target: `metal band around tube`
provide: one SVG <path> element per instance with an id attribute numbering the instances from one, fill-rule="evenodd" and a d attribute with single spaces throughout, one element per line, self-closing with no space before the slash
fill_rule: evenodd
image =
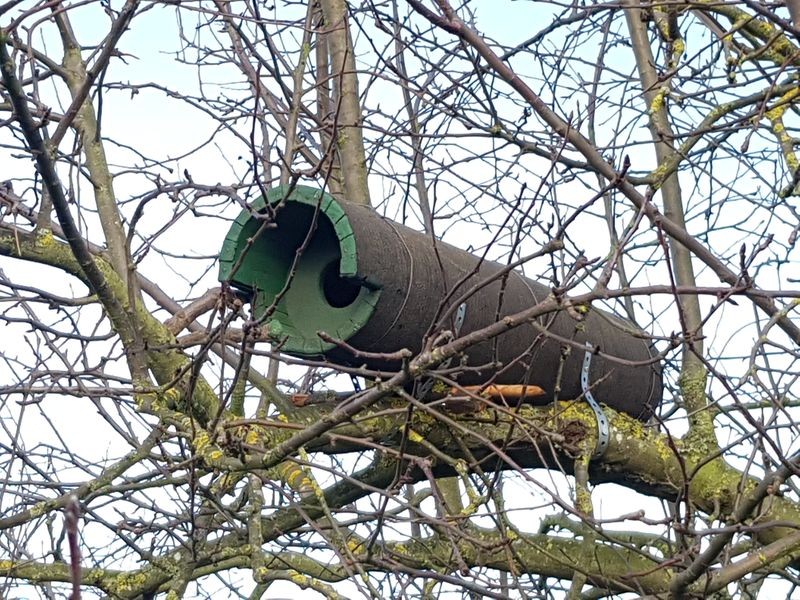
<path id="1" fill-rule="evenodd" d="M 594 398 L 590 389 L 589 375 L 594 347 L 590 342 L 586 342 L 586 350 L 583 362 L 581 374 L 581 386 L 583 393 L 585 399 L 594 412 L 596 417 L 598 428 L 598 439 L 592 459 L 597 459 L 603 456 L 609 444 L 610 436 L 610 430 L 609 421 L 607 417 L 600 406 Z"/>
<path id="2" fill-rule="evenodd" d="M 458 306 L 454 320 L 453 338 L 458 338 L 459 335 L 466 316 L 466 301 Z M 424 398 L 432 389 L 434 382 L 434 378 L 428 378 L 419 389 L 417 396 L 420 398 Z M 438 367 L 446 369 L 452 361 L 452 357 L 442 362 Z"/>

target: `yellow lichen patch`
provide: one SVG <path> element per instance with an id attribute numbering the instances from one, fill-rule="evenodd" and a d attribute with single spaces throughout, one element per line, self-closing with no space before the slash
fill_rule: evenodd
<path id="1" fill-rule="evenodd" d="M 289 573 L 290 580 L 294 583 L 302 587 L 307 587 L 308 577 L 294 570 L 290 570 Z"/>
<path id="2" fill-rule="evenodd" d="M 777 133 L 785 129 L 781 121 L 781 119 L 787 109 L 787 105 L 781 104 L 772 109 L 768 110 L 765 115 L 772 123 L 772 128 L 773 132 Z"/>
<path id="3" fill-rule="evenodd" d="M 633 418 L 621 413 L 616 413 L 611 420 L 615 434 L 621 435 L 628 439 L 644 440 L 647 436 L 647 432 L 643 423 Z"/>
<path id="4" fill-rule="evenodd" d="M 669 90 L 665 87 L 661 87 L 658 91 L 654 96 L 649 108 L 649 113 L 652 115 L 656 114 L 664 108 L 665 104 L 665 100 Z"/>
<path id="5" fill-rule="evenodd" d="M 765 115 L 770 121 L 770 128 L 780 145 L 786 163 L 792 173 L 796 172 L 800 164 L 794 149 L 794 141 L 791 135 L 787 131 L 783 122 L 783 117 L 787 109 L 791 107 L 794 101 L 800 93 L 800 88 L 795 87 L 781 97 L 777 104 L 771 109 L 766 111 Z"/>
<path id="6" fill-rule="evenodd" d="M 392 552 L 401 555 L 407 556 L 411 554 L 408 548 L 406 543 L 398 543 L 392 547 Z"/>
<path id="7" fill-rule="evenodd" d="M 48 511 L 48 504 L 50 503 L 46 502 L 39 502 L 29 509 L 29 513 L 32 518 L 36 518 L 44 514 Z"/>
<path id="8" fill-rule="evenodd" d="M 40 248 L 44 249 L 57 247 L 58 244 L 55 239 L 53 235 L 51 230 L 44 230 L 37 233 L 36 239 L 36 243 Z"/>
<path id="9" fill-rule="evenodd" d="M 673 43 L 673 52 L 675 63 L 676 64 L 672 66 L 676 66 L 679 58 L 684 54 L 686 45 L 685 46 L 685 41 L 681 38 L 676 38 Z"/>
<path id="10" fill-rule="evenodd" d="M 221 467 L 220 463 L 225 457 L 224 452 L 213 441 L 207 431 L 203 429 L 199 429 L 192 440 L 192 444 L 196 454 L 201 457 L 209 465 L 216 467 Z"/>
<path id="11" fill-rule="evenodd" d="M 750 494 L 758 484 L 752 479 L 743 479 L 743 474 L 733 469 L 721 458 L 717 458 L 706 463 L 692 476 L 690 491 L 692 497 L 708 502 L 719 503 L 722 511 L 727 512 L 732 510 L 740 494 Z"/>
<path id="12" fill-rule="evenodd" d="M 794 87 L 794 88 L 782 95 L 776 103 L 774 107 L 765 112 L 765 116 L 770 120 L 780 119 L 791 105 L 792 101 L 800 96 L 800 87 Z"/>
<path id="13" fill-rule="evenodd" d="M 254 446 L 258 445 L 261 440 L 261 432 L 255 427 L 251 427 L 247 432 L 245 436 L 245 443 L 250 446 Z"/>
<path id="14" fill-rule="evenodd" d="M 668 164 L 662 163 L 655 169 L 650 173 L 651 185 L 654 190 L 658 190 L 672 170 Z"/>
<path id="15" fill-rule="evenodd" d="M 793 172 L 797 171 L 800 166 L 800 160 L 798 160 L 796 153 L 792 152 L 786 154 L 785 159 L 790 170 Z"/>
<path id="16" fill-rule="evenodd" d="M 589 313 L 590 309 L 590 305 L 588 304 L 578 304 L 574 305 L 576 312 L 577 312 L 583 315 L 585 315 Z"/>
<path id="17" fill-rule="evenodd" d="M 424 441 L 424 439 L 422 435 L 416 431 L 412 429 L 409 429 L 408 434 L 408 438 L 411 442 L 416 443 L 420 443 Z"/>
<path id="18" fill-rule="evenodd" d="M 300 484 L 307 483 L 311 483 L 305 475 L 302 469 L 295 465 L 287 463 L 283 470 L 286 483 L 292 487 L 298 486 L 297 479 L 302 477 Z"/>
<path id="19" fill-rule="evenodd" d="M 723 37 L 723 41 L 728 42 L 733 41 L 733 33 L 742 30 L 764 42 L 764 48 L 756 48 L 759 54 L 785 67 L 786 59 L 796 59 L 798 52 L 797 46 L 791 42 L 783 32 L 768 21 L 760 19 L 732 4 L 725 4 L 719 3 L 714 0 L 700 0 L 701 4 L 705 4 L 711 11 L 725 16 L 733 24 L 728 33 Z"/>
<path id="20" fill-rule="evenodd" d="M 592 508 L 591 492 L 586 488 L 582 486 L 577 486 L 575 492 L 576 490 L 576 499 L 575 503 L 577 508 L 581 511 L 587 514 L 591 512 Z"/>
<path id="21" fill-rule="evenodd" d="M 596 416 L 590 407 L 585 402 L 565 401 L 561 401 L 556 404 L 557 414 L 558 421 L 576 421 L 586 425 L 588 429 L 596 431 Z"/>
<path id="22" fill-rule="evenodd" d="M 664 438 L 654 438 L 652 442 L 658 456 L 663 462 L 674 460 L 676 456 L 676 450 L 669 445 Z M 675 440 L 675 447 L 679 449 L 682 444 L 681 440 Z"/>
<path id="23" fill-rule="evenodd" d="M 221 477 L 219 481 L 215 482 L 212 487 L 213 493 L 223 495 L 231 491 L 235 486 L 244 476 L 242 473 L 227 473 Z"/>
<path id="24" fill-rule="evenodd" d="M 159 399 L 163 401 L 165 406 L 169 408 L 173 408 L 179 405 L 181 398 L 181 393 L 177 389 L 173 387 L 166 390 L 161 394 Z"/>
<path id="25" fill-rule="evenodd" d="M 690 430 L 685 439 L 686 444 L 685 448 L 696 459 L 701 459 L 717 450 L 718 444 L 714 430 L 713 415 L 709 409 L 706 392 L 707 382 L 707 374 L 703 365 L 686 363 L 678 380 L 684 407 L 689 414 Z"/>
<path id="26" fill-rule="evenodd" d="M 199 430 L 195 436 L 193 441 L 193 445 L 195 450 L 198 454 L 202 454 L 211 444 L 211 440 L 209 435 L 207 431 L 203 430 Z"/>
<path id="27" fill-rule="evenodd" d="M 115 595 L 122 596 L 127 596 L 134 592 L 142 591 L 144 585 L 148 582 L 148 574 L 142 571 L 137 572 L 120 574 L 107 581 L 105 586 L 108 591 Z"/>
<path id="28" fill-rule="evenodd" d="M 206 452 L 204 458 L 210 465 L 217 465 L 225 456 L 221 449 L 217 448 L 213 448 L 212 450 Z"/>
<path id="29" fill-rule="evenodd" d="M 349 538 L 346 542 L 347 547 L 350 551 L 352 553 L 356 555 L 361 553 L 365 550 L 365 546 L 363 541 L 353 537 L 354 538 Z"/>

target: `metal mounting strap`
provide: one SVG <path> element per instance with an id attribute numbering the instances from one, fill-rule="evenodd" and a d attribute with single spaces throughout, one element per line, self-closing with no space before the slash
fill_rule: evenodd
<path id="1" fill-rule="evenodd" d="M 598 439 L 592 459 L 596 459 L 603 456 L 609 444 L 610 436 L 610 431 L 609 420 L 598 403 L 594 398 L 590 389 L 589 380 L 589 374 L 594 347 L 590 342 L 586 342 L 586 351 L 584 357 L 581 373 L 581 387 L 585 399 L 594 412 L 596 417 L 598 428 Z"/>
<path id="2" fill-rule="evenodd" d="M 462 302 L 457 308 L 454 323 L 454 329 L 453 334 L 454 338 L 457 338 L 463 325 L 466 313 L 466 302 Z"/>
<path id="3" fill-rule="evenodd" d="M 460 304 L 457 308 L 454 320 L 453 334 L 453 338 L 457 338 L 459 335 L 465 319 L 466 311 L 466 302 Z M 434 383 L 434 378 L 430 378 L 421 385 L 417 394 L 417 398 L 422 398 L 430 392 Z M 441 368 L 447 368 L 452 361 L 452 357 L 442 362 L 439 366 Z"/>

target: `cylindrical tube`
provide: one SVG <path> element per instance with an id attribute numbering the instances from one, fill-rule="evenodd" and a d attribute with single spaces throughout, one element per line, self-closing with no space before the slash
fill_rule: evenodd
<path id="1" fill-rule="evenodd" d="M 451 303 L 469 290 L 477 288 L 466 300 L 461 335 L 478 330 L 531 307 L 551 293 L 549 288 L 499 264 L 478 257 L 378 215 L 368 207 L 337 201 L 321 191 L 301 186 L 273 188 L 252 210 L 243 212 L 231 228 L 220 255 L 220 279 L 251 293 L 256 316 L 267 320 L 272 338 L 289 354 L 308 357 L 324 357 L 337 364 L 363 365 L 380 370 L 395 369 L 400 365 L 377 357 L 359 358 L 318 336 L 321 331 L 359 350 L 374 354 L 392 353 L 404 348 L 418 353 L 425 337 L 440 316 L 444 297 Z M 594 307 L 580 320 L 564 312 L 549 314 L 468 348 L 462 364 L 470 368 L 457 377 L 460 384 L 470 385 L 484 383 L 536 385 L 546 393 L 529 400 L 541 404 L 558 399 L 573 399 L 581 396 L 582 345 L 588 341 L 601 351 L 592 361 L 589 377 L 596 400 L 641 419 L 647 419 L 662 397 L 661 365 L 655 360 L 647 335 L 632 323 Z M 438 328 L 453 329 L 453 317 Z"/>

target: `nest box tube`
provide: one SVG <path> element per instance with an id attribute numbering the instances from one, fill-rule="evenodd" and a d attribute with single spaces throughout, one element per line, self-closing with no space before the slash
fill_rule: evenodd
<path id="1" fill-rule="evenodd" d="M 499 264 L 487 261 L 385 218 L 368 207 L 339 201 L 319 190 L 303 186 L 276 186 L 236 218 L 227 235 L 220 254 L 220 280 L 243 292 L 251 300 L 255 317 L 266 321 L 271 336 L 283 352 L 300 357 L 328 359 L 331 363 L 396 371 L 400 365 L 382 360 L 357 358 L 339 346 L 321 339 L 319 331 L 362 351 L 387 354 L 406 348 L 416 353 L 421 349 L 423 339 L 439 316 L 440 302 L 457 286 L 452 301 L 482 282 L 491 281 L 466 298 L 461 335 L 484 328 L 500 319 L 532 307 L 551 293 L 549 288 Z M 456 378 L 460 384 L 473 385 L 484 383 L 539 386 L 546 393 L 530 400 L 539 404 L 582 397 L 581 375 L 586 341 L 601 351 L 592 358 L 589 381 L 595 400 L 640 419 L 648 419 L 662 398 L 661 366 L 655 358 L 648 336 L 633 323 L 592 307 L 581 321 L 563 311 L 543 316 L 469 348 L 461 364 L 471 367 Z M 572 340 L 570 352 L 564 352 L 563 340 Z M 439 329 L 453 329 L 452 318 Z M 500 365 L 493 368 L 474 369 L 484 365 Z"/>

